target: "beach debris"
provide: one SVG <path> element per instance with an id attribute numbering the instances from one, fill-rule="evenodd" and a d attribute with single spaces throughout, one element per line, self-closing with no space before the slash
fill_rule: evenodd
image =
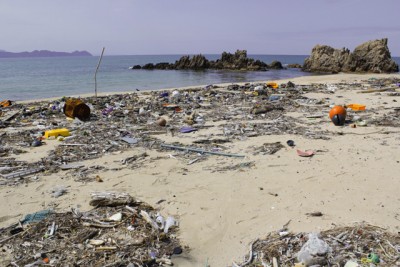
<path id="1" fill-rule="evenodd" d="M 67 137 L 70 136 L 70 133 L 68 129 L 64 128 L 60 129 L 55 129 L 47 131 L 45 131 L 44 136 L 47 140 L 48 139 L 51 137 L 53 137 L 57 138 L 59 136 Z"/>
<path id="2" fill-rule="evenodd" d="M 46 210 L 44 210 L 36 212 L 32 214 L 28 214 L 23 218 L 25 219 L 21 220 L 21 224 L 27 224 L 39 222 L 43 220 L 50 215 L 53 211 L 48 209 Z"/>
<path id="3" fill-rule="evenodd" d="M 84 121 L 90 119 L 90 114 L 91 112 L 89 106 L 88 106 L 80 99 L 74 98 L 70 98 L 65 101 L 65 104 L 63 108 L 63 111 L 66 116 L 70 118 L 77 118 L 82 121 Z"/>
<path id="4" fill-rule="evenodd" d="M 57 198 L 67 193 L 68 192 L 65 186 L 61 185 L 60 185 L 58 186 L 57 186 L 52 189 L 51 188 L 51 193 L 52 197 Z"/>
<path id="5" fill-rule="evenodd" d="M 0 107 L 4 108 L 7 107 L 8 107 L 12 105 L 12 101 L 10 100 L 4 100 L 0 102 Z"/>
<path id="6" fill-rule="evenodd" d="M 303 263 L 307 266 L 318 265 L 322 266 L 327 265 L 327 254 L 332 250 L 327 243 L 323 240 L 319 238 L 317 233 L 309 233 L 307 241 L 301 248 L 297 255 L 297 260 Z"/>
<path id="7" fill-rule="evenodd" d="M 281 267 L 328 266 L 370 266 L 369 263 L 385 266 L 395 266 L 400 257 L 400 235 L 390 232 L 381 227 L 360 223 L 353 226 L 342 226 L 316 233 L 296 233 L 288 232 L 284 235 L 281 235 L 277 232 L 271 232 L 264 238 L 260 238 L 255 242 L 251 242 L 252 259 L 249 263 L 246 258 L 242 264 L 234 263 L 234 266 L 247 266 L 251 267 L 262 266 L 273 266 L 274 257 L 276 260 L 276 264 Z"/>
<path id="8" fill-rule="evenodd" d="M 245 157 L 244 155 L 234 154 L 224 153 L 222 152 L 208 151 L 201 149 L 193 147 L 185 147 L 172 145 L 166 144 L 161 144 L 160 146 L 163 148 L 173 149 L 187 151 L 195 152 L 203 154 L 207 154 L 223 156 L 230 157 Z"/>
<path id="9" fill-rule="evenodd" d="M 323 216 L 323 213 L 319 211 L 315 211 L 317 212 L 306 213 L 306 215 L 314 217 L 319 217 Z"/>
<path id="10" fill-rule="evenodd" d="M 257 148 L 254 148 L 253 156 L 254 155 L 261 153 L 264 155 L 269 154 L 267 155 L 272 155 L 274 154 L 284 147 L 280 142 L 276 142 L 272 143 L 265 143 L 261 146 Z"/>
<path id="11" fill-rule="evenodd" d="M 0 231 L 0 246 L 4 246 L 0 253 L 0 263 L 4 266 L 11 266 L 13 262 L 21 266 L 37 266 L 47 264 L 54 266 L 62 266 L 70 264 L 74 266 L 145 266 L 154 267 L 162 264 L 173 265 L 171 256 L 181 254 L 184 248 L 179 244 L 179 240 L 175 237 L 177 228 L 172 228 L 171 225 L 177 226 L 177 221 L 167 218 L 163 230 L 150 227 L 146 218 L 141 214 L 146 214 L 150 220 L 157 214 L 152 207 L 142 202 L 131 202 L 132 206 L 126 206 L 125 204 L 108 206 L 99 206 L 89 211 L 83 212 L 67 212 L 59 213 L 47 211 L 43 211 L 28 215 L 22 222 L 22 228 L 17 224 L 4 228 Z M 120 194 L 103 192 L 102 196 L 119 198 Z M 21 229 L 18 233 L 10 234 L 15 229 Z M 97 200 L 100 194 L 92 195 Z M 121 195 L 133 199 L 126 194 Z"/>
<path id="12" fill-rule="evenodd" d="M 106 192 L 95 192 L 91 193 L 91 200 L 89 203 L 89 205 L 97 207 L 102 207 L 106 206 L 111 207 L 125 205 L 133 205 L 138 202 L 133 198 L 133 197 L 126 193 Z"/>
<path id="13" fill-rule="evenodd" d="M 6 179 L 20 178 L 26 176 L 40 172 L 44 170 L 43 166 L 38 168 L 37 168 L 22 170 L 11 173 L 5 174 L 1 174 L 2 177 Z"/>
<path id="14" fill-rule="evenodd" d="M 67 170 L 69 166 L 115 153 L 121 153 L 135 148 L 141 150 L 156 150 L 161 153 L 160 147 L 165 141 L 163 137 L 169 135 L 177 141 L 182 137 L 191 139 L 197 151 L 190 151 L 185 147 L 179 155 L 173 155 L 186 163 L 198 157 L 193 152 L 191 157 L 188 151 L 204 154 L 208 151 L 218 154 L 228 150 L 222 143 L 233 143 L 251 138 L 274 135 L 301 136 L 308 139 L 317 139 L 328 140 L 337 134 L 321 127 L 327 121 L 320 115 L 327 114 L 334 103 L 326 98 L 319 99 L 306 97 L 305 92 L 326 93 L 326 84 L 321 84 L 280 86 L 276 89 L 267 87 L 265 83 L 247 83 L 238 85 L 197 87 L 169 91 L 139 92 L 78 99 L 90 109 L 90 120 L 76 117 L 65 119 L 66 103 L 74 103 L 79 106 L 79 101 L 67 101 L 72 98 L 63 98 L 51 101 L 41 101 L 21 104 L 17 103 L 2 109 L 3 115 L 0 122 L 0 128 L 11 127 L 12 131 L 1 132 L 0 145 L 1 167 L 14 168 L 0 171 L 0 185 L 15 186 L 24 182 L 34 181 L 33 176 L 28 175 L 6 179 L 2 176 L 24 170 L 42 168 L 44 176 L 66 170 L 67 179 L 71 177 L 77 181 L 94 182 L 98 169 L 88 166 Z M 399 111 L 394 108 L 386 109 L 372 107 L 362 113 L 348 109 L 349 116 L 361 117 L 351 125 L 362 126 L 364 122 L 374 126 L 400 127 Z M 48 154 L 34 162 L 14 162 L 11 157 L 29 152 L 26 148 L 43 145 L 43 133 L 58 129 L 68 129 L 70 136 L 59 136 L 63 141 L 49 147 Z M 353 83 L 336 83 L 337 91 L 370 88 L 381 88 L 385 86 L 396 89 L 400 80 L 396 78 L 384 78 Z M 121 168 L 142 168 L 147 166 L 134 157 L 123 161 Z M 164 128 L 155 122 L 162 118 L 169 120 Z M 212 135 L 201 135 L 203 129 L 212 129 Z M 264 147 L 259 152 L 269 154 L 271 147 Z M 299 118 L 292 117 L 291 112 L 306 114 Z M 55 137 L 50 134 L 46 145 L 50 144 Z M 279 96 L 279 100 L 270 101 L 269 96 Z M 151 155 L 149 162 L 156 160 L 159 156 Z M 303 118 L 319 120 L 312 124 Z M 198 130 L 196 135 L 187 134 Z M 344 118 L 337 117 L 341 124 Z M 104 164 L 103 170 L 110 169 Z M 200 159 L 207 160 L 207 156 Z"/>
<path id="15" fill-rule="evenodd" d="M 311 150 L 301 151 L 303 150 L 297 150 L 297 154 L 301 157 L 313 157 L 311 156 L 315 155 L 315 151 Z"/>
<path id="16" fill-rule="evenodd" d="M 354 111 L 365 111 L 366 107 L 366 105 L 358 104 L 346 104 L 348 105 L 344 105 L 348 108 L 352 109 Z"/>
<path id="17" fill-rule="evenodd" d="M 186 127 L 182 127 L 180 130 L 181 133 L 188 133 L 193 132 L 198 130 L 198 129 L 188 126 L 184 126 Z"/>
<path id="18" fill-rule="evenodd" d="M 333 123 L 337 126 L 343 126 L 345 122 L 346 116 L 346 109 L 342 106 L 335 106 L 330 110 L 329 115 L 329 116 Z"/>
<path id="19" fill-rule="evenodd" d="M 293 140 L 289 140 L 286 142 L 288 146 L 293 147 L 295 146 L 295 144 Z"/>
<path id="20" fill-rule="evenodd" d="M 165 127 L 167 123 L 166 119 L 164 118 L 159 118 L 156 122 L 156 124 L 162 127 Z"/>

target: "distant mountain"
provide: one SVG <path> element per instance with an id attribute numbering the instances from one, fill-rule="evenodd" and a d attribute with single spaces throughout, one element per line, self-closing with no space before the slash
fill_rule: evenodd
<path id="1" fill-rule="evenodd" d="M 2 50 L 0 50 L 0 58 L 12 58 L 33 57 L 60 57 L 81 56 L 92 56 L 89 52 L 85 51 L 75 51 L 70 53 L 66 52 L 58 52 L 46 50 L 35 50 L 31 52 L 19 52 L 13 53 L 15 52 L 9 52 Z"/>

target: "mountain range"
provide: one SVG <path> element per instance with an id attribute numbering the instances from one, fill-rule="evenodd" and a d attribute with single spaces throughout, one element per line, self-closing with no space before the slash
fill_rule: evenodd
<path id="1" fill-rule="evenodd" d="M 10 52 L 2 50 L 0 50 L 0 58 L 13 58 L 34 57 L 60 57 L 81 56 L 91 56 L 93 55 L 86 51 L 75 51 L 70 53 L 68 52 L 60 52 L 45 50 L 35 50 L 31 52 Z"/>

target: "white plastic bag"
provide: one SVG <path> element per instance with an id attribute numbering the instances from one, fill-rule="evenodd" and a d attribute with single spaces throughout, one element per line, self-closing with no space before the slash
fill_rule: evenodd
<path id="1" fill-rule="evenodd" d="M 311 233 L 310 232 L 308 241 L 303 245 L 297 256 L 299 262 L 303 262 L 307 265 L 310 261 L 312 261 L 314 257 L 324 257 L 327 253 L 331 252 L 331 249 L 327 243 L 323 240 L 319 238 L 317 233 Z"/>

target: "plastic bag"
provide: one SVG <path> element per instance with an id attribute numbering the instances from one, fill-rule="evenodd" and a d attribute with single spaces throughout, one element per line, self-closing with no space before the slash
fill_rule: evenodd
<path id="1" fill-rule="evenodd" d="M 311 233 L 310 232 L 308 241 L 303 245 L 297 256 L 299 262 L 302 262 L 306 264 L 306 265 L 312 261 L 314 257 L 324 257 L 327 253 L 331 252 L 331 249 L 327 243 L 323 240 L 319 238 L 317 233 Z"/>

